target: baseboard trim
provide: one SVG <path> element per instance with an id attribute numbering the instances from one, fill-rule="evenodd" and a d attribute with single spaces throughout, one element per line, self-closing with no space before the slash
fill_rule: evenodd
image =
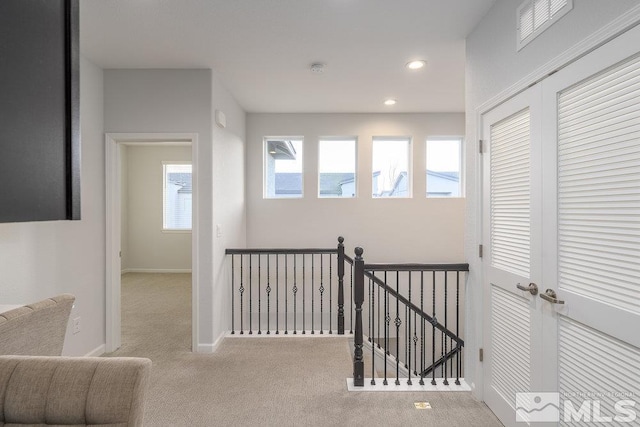
<path id="1" fill-rule="evenodd" d="M 408 378 L 399 378 L 400 384 L 398 385 L 395 384 L 395 379 L 388 378 L 388 385 L 383 385 L 383 378 L 375 378 L 375 385 L 371 385 L 371 378 L 364 378 L 364 386 L 358 387 L 354 386 L 353 378 L 347 378 L 346 381 L 348 391 L 363 392 L 435 392 L 462 392 L 471 391 L 471 388 L 462 377 L 459 380 L 460 384 L 455 384 L 456 378 L 448 378 L 449 385 L 443 385 L 443 378 L 436 378 L 436 385 L 431 385 L 431 378 L 425 378 L 424 385 L 419 385 L 419 378 L 413 377 L 411 386 L 407 384 Z"/>
<path id="2" fill-rule="evenodd" d="M 228 333 L 224 332 L 219 335 L 219 337 L 211 344 L 198 344 L 196 351 L 199 353 L 215 353 L 221 343 L 227 335 L 227 334 Z"/>
<path id="3" fill-rule="evenodd" d="M 287 331 L 287 333 L 280 330 L 278 334 L 274 331 L 263 331 L 259 335 L 257 331 L 253 331 L 251 334 L 247 331 L 241 334 L 238 330 L 233 334 L 229 331 L 225 333 L 225 336 L 229 338 L 343 338 L 352 337 L 352 335 L 347 333 L 341 335 L 334 331 L 330 334 L 328 330 L 322 331 L 314 331 L 314 334 L 309 331 Z"/>
<path id="4" fill-rule="evenodd" d="M 132 273 L 192 273 L 192 269 L 149 269 L 131 268 L 121 270 L 121 274 Z"/>
<path id="5" fill-rule="evenodd" d="M 105 353 L 106 347 L 105 343 L 100 345 L 93 350 L 87 353 L 84 357 L 97 357 L 101 356 Z"/>

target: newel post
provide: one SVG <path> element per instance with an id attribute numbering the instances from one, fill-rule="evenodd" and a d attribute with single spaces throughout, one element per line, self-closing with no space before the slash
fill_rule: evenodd
<path id="1" fill-rule="evenodd" d="M 362 307 L 364 300 L 364 261 L 362 256 L 363 252 L 363 248 L 355 247 L 354 272 L 354 284 L 353 297 L 355 305 L 355 315 L 354 354 L 354 365 L 353 376 L 354 386 L 364 386 L 364 372 L 363 349 L 363 334 Z"/>
<path id="2" fill-rule="evenodd" d="M 341 235 L 339 238 L 338 236 L 337 259 L 338 281 L 338 317 L 337 321 L 338 329 L 338 334 L 343 336 L 344 332 L 344 273 L 345 269 L 344 244 L 343 245 L 344 239 Z"/>

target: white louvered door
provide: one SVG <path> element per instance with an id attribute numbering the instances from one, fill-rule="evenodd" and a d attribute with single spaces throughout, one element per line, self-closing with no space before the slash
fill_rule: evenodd
<path id="1" fill-rule="evenodd" d="M 593 422 L 597 411 L 607 425 L 640 425 L 640 29 L 636 28 L 619 37 L 547 79 L 542 84 L 543 102 L 544 202 L 544 285 L 555 291 L 564 304 L 543 303 L 543 312 L 545 353 L 544 378 L 546 389 L 560 392 L 561 425 L 576 425 L 564 420 L 564 400 L 569 399 L 573 408 L 581 408 L 587 396 L 593 396 L 589 413 Z M 615 409 L 616 402 L 630 396 L 636 403 L 637 418 L 631 423 L 625 421 L 624 413 Z M 593 408 L 598 401 L 599 411 Z"/>
<path id="2" fill-rule="evenodd" d="M 535 86 L 483 116 L 483 144 L 485 148 L 483 155 L 483 234 L 485 331 L 484 335 L 485 371 L 484 400 L 506 426 L 515 423 L 516 393 L 539 389 L 542 385 L 538 372 L 541 368 L 541 352 L 542 322 L 539 301 L 532 293 L 521 289 L 541 281 L 541 265 L 540 140 L 540 86 Z"/>

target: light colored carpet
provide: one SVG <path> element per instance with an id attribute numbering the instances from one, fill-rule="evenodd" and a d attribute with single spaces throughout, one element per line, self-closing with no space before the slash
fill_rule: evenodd
<path id="1" fill-rule="evenodd" d="M 417 393 L 347 392 L 345 381 L 352 369 L 347 339 L 343 337 L 327 338 L 226 338 L 214 354 L 196 354 L 190 352 L 190 275 L 172 275 L 126 274 L 122 280 L 123 334 L 123 347 L 109 356 L 143 356 L 153 359 L 151 383 L 146 405 L 145 426 L 304 426 L 359 425 L 498 426 L 502 425 L 482 402 L 475 400 L 470 393 Z M 415 410 L 414 402 L 428 401 L 433 409 Z"/>

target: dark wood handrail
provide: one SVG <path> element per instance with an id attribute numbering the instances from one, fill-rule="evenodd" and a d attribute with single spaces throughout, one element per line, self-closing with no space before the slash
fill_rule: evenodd
<path id="1" fill-rule="evenodd" d="M 399 263 L 395 264 L 387 263 L 370 263 L 364 265 L 365 271 L 398 271 L 402 272 L 411 271 L 452 271 L 469 272 L 469 263 L 447 264 L 431 264 L 409 263 Z"/>
<path id="2" fill-rule="evenodd" d="M 225 253 L 226 255 L 251 254 L 289 254 L 337 254 L 337 248 L 305 248 L 301 249 L 281 248 L 247 248 L 245 249 L 226 249 Z"/>

